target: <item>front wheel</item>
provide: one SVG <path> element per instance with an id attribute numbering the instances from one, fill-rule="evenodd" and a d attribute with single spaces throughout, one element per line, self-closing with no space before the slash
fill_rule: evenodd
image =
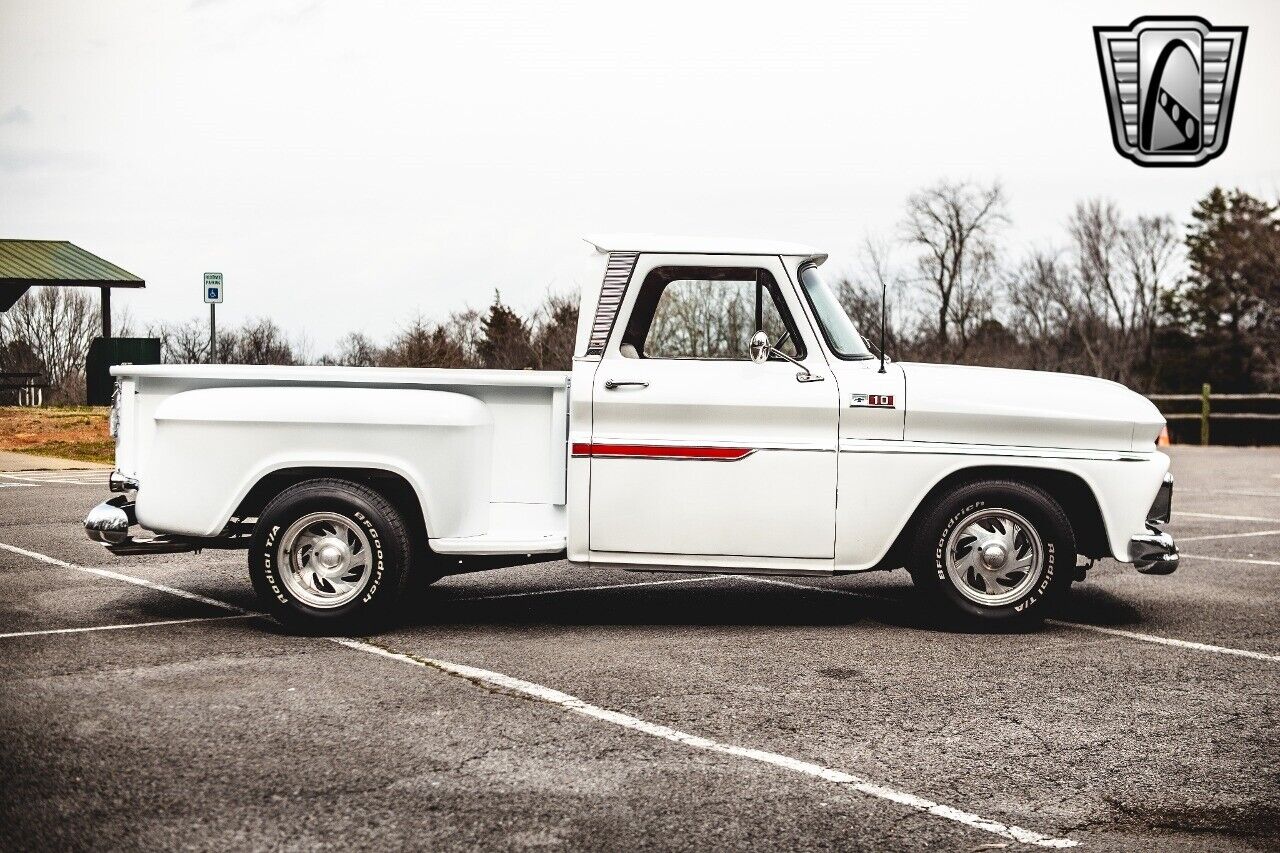
<path id="1" fill-rule="evenodd" d="M 316 479 L 288 487 L 265 506 L 256 525 L 249 554 L 250 575 L 255 589 L 271 615 L 291 628 L 316 632 L 365 631 L 385 626 L 403 599 L 403 592 L 410 569 L 411 542 L 403 518 L 381 494 L 361 484 L 339 479 Z"/>
<path id="2" fill-rule="evenodd" d="M 987 481 L 968 484 L 943 497 L 925 515 L 909 567 L 915 583 L 927 597 L 967 623 L 1030 624 L 1042 620 L 1068 593 L 1073 576 L 1075 544 L 1069 520 L 1057 502 L 1039 487 L 1011 481 Z"/>

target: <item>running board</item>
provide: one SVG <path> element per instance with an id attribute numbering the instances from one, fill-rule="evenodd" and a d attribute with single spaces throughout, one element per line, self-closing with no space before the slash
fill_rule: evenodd
<path id="1" fill-rule="evenodd" d="M 436 538 L 428 540 L 432 551 L 439 554 L 462 555 L 497 555 L 509 556 L 518 555 L 553 554 L 566 551 L 566 537 L 562 535 L 549 535 L 528 537 L 496 536 L 486 534 L 470 537 Z"/>

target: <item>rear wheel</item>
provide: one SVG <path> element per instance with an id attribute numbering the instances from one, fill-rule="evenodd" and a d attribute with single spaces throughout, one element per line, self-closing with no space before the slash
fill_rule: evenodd
<path id="1" fill-rule="evenodd" d="M 1043 490 L 1027 484 L 1008 481 L 986 481 L 964 485 L 942 498 L 926 513 L 909 567 L 916 585 L 947 613 L 969 623 L 1033 623 L 1043 619 L 1068 593 L 1074 572 L 1075 545 L 1070 523 L 1060 506 Z"/>
<path id="2" fill-rule="evenodd" d="M 250 574 L 254 587 L 270 614 L 292 628 L 322 632 L 365 631 L 385 625 L 403 599 L 402 594 L 411 569 L 411 544 L 403 518 L 381 494 L 359 483 L 337 479 L 318 479 L 297 484 L 280 493 L 264 508 L 256 525 L 249 555 Z"/>

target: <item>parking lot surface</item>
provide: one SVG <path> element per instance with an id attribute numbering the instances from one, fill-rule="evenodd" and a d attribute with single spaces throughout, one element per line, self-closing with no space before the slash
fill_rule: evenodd
<path id="1" fill-rule="evenodd" d="M 103 471 L 0 474 L 0 826 L 4 849 L 760 849 L 899 850 L 917 849 L 1276 850 L 1280 843 L 1280 451 L 1174 447 L 1174 532 L 1185 555 L 1176 575 L 1152 578 L 1108 561 L 1095 566 L 1056 621 L 1030 633 L 963 633 L 939 628 L 921 613 L 905 571 L 826 579 L 721 577 L 592 570 L 553 563 L 447 578 L 425 593 L 407 622 L 371 638 L 291 637 L 255 611 L 242 551 L 115 559 L 84 538 L 80 519 L 105 494 Z"/>

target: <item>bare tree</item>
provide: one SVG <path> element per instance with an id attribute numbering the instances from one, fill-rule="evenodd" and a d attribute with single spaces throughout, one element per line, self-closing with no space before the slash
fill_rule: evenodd
<path id="1" fill-rule="evenodd" d="M 959 338 L 964 346 L 973 325 L 989 315 L 996 260 L 995 236 L 999 227 L 1008 221 L 1003 190 L 998 183 L 985 186 L 964 182 L 944 181 L 909 196 L 903 226 L 908 244 L 920 249 L 917 261 L 920 280 L 933 304 L 934 330 L 938 347 L 943 353 L 950 351 L 953 326 L 959 326 Z"/>
<path id="2" fill-rule="evenodd" d="M 239 332 L 234 347 L 223 347 L 220 340 L 218 356 L 219 362 L 226 363 L 270 365 L 290 365 L 298 363 L 294 348 L 287 339 L 281 329 L 269 318 L 264 317 L 246 322 Z"/>
<path id="3" fill-rule="evenodd" d="M 337 352 L 333 357 L 325 357 L 321 362 L 342 366 L 367 367 L 378 365 L 382 354 L 380 350 L 367 335 L 361 332 L 350 332 L 339 340 Z"/>
<path id="4" fill-rule="evenodd" d="M 831 285 L 835 295 L 862 335 L 878 347 L 880 327 L 884 320 L 886 349 L 896 358 L 903 358 L 907 344 L 904 327 L 898 315 L 905 280 L 893 261 L 891 243 L 868 235 L 864 238 L 860 274 L 854 277 L 842 276 Z M 884 298 L 883 312 L 881 303 L 882 293 Z"/>
<path id="5" fill-rule="evenodd" d="M 403 367 L 467 367 L 474 366 L 473 362 L 468 361 L 467 354 L 462 343 L 451 335 L 447 326 L 433 326 L 419 316 L 410 324 L 399 331 L 388 346 L 379 353 L 378 366 Z"/>
<path id="6" fill-rule="evenodd" d="M 662 357 L 728 359 L 747 357 L 748 339 L 755 330 L 754 305 L 756 286 L 753 281 L 738 281 L 712 282 L 689 279 L 671 282 L 662 291 L 645 343 L 645 352 Z M 775 339 L 781 334 L 766 328 Z"/>
<path id="7" fill-rule="evenodd" d="M 1133 349 L 1140 353 L 1142 365 L 1145 369 L 1138 372 L 1146 375 L 1149 383 L 1154 376 L 1154 343 L 1164 295 L 1172 291 L 1179 268 L 1176 263 L 1180 250 L 1180 241 L 1173 220 L 1167 216 L 1138 216 L 1124 228 L 1121 252 L 1132 286 L 1133 292 L 1130 326 L 1131 334 L 1135 337 Z"/>
<path id="8" fill-rule="evenodd" d="M 1123 227 L 1119 210 L 1113 202 L 1100 199 L 1093 199 L 1078 203 L 1067 225 L 1076 255 L 1076 263 L 1081 293 L 1092 315 L 1104 317 L 1110 315 L 1117 323 L 1121 331 L 1125 331 L 1129 308 L 1122 290 L 1120 249 L 1123 238 Z"/>
<path id="9" fill-rule="evenodd" d="M 1073 299 L 1070 308 L 1071 325 L 1087 359 L 1087 373 L 1117 379 L 1115 346 L 1124 334 L 1127 311 L 1119 294 L 1119 248 L 1121 244 L 1122 226 L 1118 209 L 1112 202 L 1094 199 L 1078 203 L 1068 222 L 1068 231 L 1072 242 L 1074 257 Z"/>
<path id="10" fill-rule="evenodd" d="M 58 287 L 41 287 L 30 290 L 6 312 L 0 313 L 0 346 L 13 341 L 22 341 L 30 348 L 47 374 L 51 388 L 50 401 L 57 403 L 83 403 L 85 364 L 90 344 L 98 331 L 100 315 L 96 301 L 85 291 Z"/>
<path id="11" fill-rule="evenodd" d="M 568 295 L 549 293 L 533 319 L 533 348 L 538 369 L 551 370 L 571 370 L 576 338 L 577 321 L 579 312 L 579 301 L 576 294 Z"/>
<path id="12" fill-rule="evenodd" d="M 481 366 L 480 345 L 484 338 L 483 316 L 478 310 L 468 308 L 462 311 L 453 312 L 439 328 L 444 336 L 458 346 L 459 362 L 456 366 L 473 368 Z"/>
<path id="13" fill-rule="evenodd" d="M 162 360 L 166 363 L 181 364 L 193 364 L 206 362 L 208 358 L 208 331 L 198 319 L 179 323 L 159 323 L 148 327 L 147 335 L 161 339 Z"/>
<path id="14" fill-rule="evenodd" d="M 210 360 L 206 345 L 204 361 L 208 362 L 215 361 L 222 364 L 233 363 L 253 363 L 245 362 L 237 355 L 241 339 L 240 331 L 234 328 L 223 328 L 218 331 L 215 352 L 215 358 Z M 196 320 L 192 323 L 199 327 L 200 321 Z M 203 336 L 207 340 L 207 334 Z"/>
<path id="15" fill-rule="evenodd" d="M 1000 263 L 994 246 L 984 241 L 973 243 L 974 249 L 962 287 L 957 287 L 953 293 L 951 315 L 960 355 L 967 354 L 980 331 L 990 331 L 997 327 L 1002 328 L 995 317 L 996 305 L 996 286 L 1000 270 Z M 983 340 L 985 349 L 989 342 Z"/>
<path id="16" fill-rule="evenodd" d="M 1069 342 L 1069 332 L 1074 285 L 1071 272 L 1063 262 L 1058 251 L 1034 250 L 1010 276 L 1008 292 L 1014 331 L 1027 346 L 1027 366 L 1033 369 L 1070 370 L 1074 367 Z"/>
<path id="17" fill-rule="evenodd" d="M 1151 377 L 1150 364 L 1162 293 L 1172 286 L 1173 264 L 1178 252 L 1178 236 L 1169 217 L 1139 217 L 1126 221 L 1115 204 L 1098 198 L 1079 203 L 1067 225 L 1074 252 L 1074 298 L 1069 301 L 1071 325 L 1086 358 L 1088 373 L 1131 384 L 1142 375 Z"/>

